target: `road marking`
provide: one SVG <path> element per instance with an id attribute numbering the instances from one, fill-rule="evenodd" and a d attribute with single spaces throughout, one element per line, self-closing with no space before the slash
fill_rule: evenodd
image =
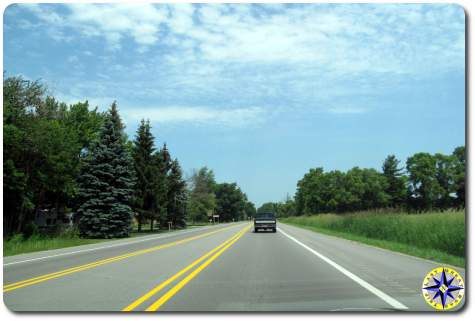
<path id="1" fill-rule="evenodd" d="M 398 252 L 398 251 L 380 247 L 359 241 L 354 240 L 346 238 L 338 237 L 333 235 L 320 232 L 316 232 L 313 230 L 296 224 L 286 223 L 279 223 L 282 225 L 287 225 L 296 228 L 305 230 L 305 231 L 317 233 L 326 237 L 331 238 L 337 239 L 340 241 L 345 241 L 356 244 L 360 246 L 363 246 L 383 252 L 387 252 L 394 255 L 394 254 L 402 256 L 413 260 L 417 260 L 433 264 L 439 266 L 443 265 L 444 266 L 449 267 L 456 270 L 465 272 L 464 268 L 452 265 L 446 263 L 442 263 L 432 260 L 420 257 L 413 256 L 402 252 Z"/>
<path id="2" fill-rule="evenodd" d="M 285 232 L 280 228 L 277 229 L 285 236 L 304 248 L 330 265 L 366 289 L 390 305 L 394 308 L 404 310 L 408 309 L 408 307 L 398 301 L 375 287 L 354 274 L 325 256 L 316 251 Z"/>
<path id="3" fill-rule="evenodd" d="M 196 260 L 192 263 L 168 279 L 163 282 L 129 305 L 122 310 L 122 311 L 126 312 L 131 311 L 137 307 L 150 298 L 158 292 L 177 279 L 181 276 L 204 260 L 239 236 L 241 234 L 245 233 L 250 227 L 246 227 L 239 232 L 210 251 Z"/>
<path id="4" fill-rule="evenodd" d="M 189 242 L 227 230 L 234 226 L 230 226 L 225 228 L 191 237 L 142 250 L 137 251 L 101 260 L 55 272 L 35 277 L 21 281 L 5 285 L 4 284 L 3 291 L 4 293 L 28 286 L 43 282 L 48 280 L 57 278 L 74 273 L 95 267 L 132 257 L 156 251 L 173 246 Z"/>
<path id="5" fill-rule="evenodd" d="M 230 242 L 197 268 L 181 281 L 151 305 L 144 311 L 150 312 L 157 310 L 177 293 L 189 282 L 201 272 L 216 259 L 236 242 L 249 230 L 251 226 L 250 225 L 246 228 L 237 236 Z"/>
<path id="6" fill-rule="evenodd" d="M 90 252 L 105 249 L 133 244 L 159 239 L 172 237 L 190 233 L 201 230 L 206 230 L 212 228 L 213 226 L 206 227 L 196 230 L 181 231 L 181 232 L 163 235 L 136 240 L 128 242 L 124 242 L 117 244 L 110 245 L 92 248 L 63 253 L 41 257 L 24 260 L 11 262 L 9 263 L 4 263 L 3 266 L 15 265 L 18 264 L 47 259 L 56 257 L 69 255 L 86 252 Z"/>

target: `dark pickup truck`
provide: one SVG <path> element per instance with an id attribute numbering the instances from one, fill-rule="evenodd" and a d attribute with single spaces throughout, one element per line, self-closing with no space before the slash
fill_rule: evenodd
<path id="1" fill-rule="evenodd" d="M 257 232 L 260 230 L 271 229 L 275 234 L 276 230 L 276 219 L 274 214 L 272 213 L 257 213 L 254 219 L 254 231 Z"/>

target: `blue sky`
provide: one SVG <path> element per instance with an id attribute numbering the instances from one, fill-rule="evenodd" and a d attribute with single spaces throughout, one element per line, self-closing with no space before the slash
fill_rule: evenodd
<path id="1" fill-rule="evenodd" d="M 8 6 L 4 15 L 4 68 L 7 76 L 20 74 L 29 79 L 42 79 L 49 87 L 51 94 L 68 103 L 87 100 L 104 111 L 115 99 L 127 126 L 126 131 L 133 138 L 140 118 L 150 118 L 158 145 L 166 142 L 173 156 L 179 159 L 186 173 L 203 165 L 213 169 L 218 181 L 237 182 L 252 201 L 259 205 L 267 201 L 280 201 L 294 194 L 297 181 L 312 167 L 346 170 L 354 166 L 380 168 L 383 158 L 392 153 L 402 160 L 418 151 L 450 153 L 457 146 L 465 144 L 465 18 L 463 9 L 456 5 L 354 5 L 338 4 L 281 5 L 277 4 L 255 5 L 122 4 L 110 5 L 80 4 L 58 5 L 21 4 Z"/>

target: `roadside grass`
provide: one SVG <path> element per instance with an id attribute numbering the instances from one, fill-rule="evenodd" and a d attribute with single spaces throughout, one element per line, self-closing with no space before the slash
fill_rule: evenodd
<path id="1" fill-rule="evenodd" d="M 140 232 L 139 232 L 135 230 L 131 232 L 130 237 L 135 237 L 159 234 L 170 233 L 168 232 L 183 230 L 188 229 L 192 229 L 206 226 L 211 224 L 198 224 L 196 225 L 188 225 L 184 228 L 168 230 L 169 229 L 155 229 L 152 231 L 148 229 L 144 229 Z"/>
<path id="2" fill-rule="evenodd" d="M 321 215 L 280 218 L 281 222 L 301 227 L 317 232 L 367 244 L 443 263 L 465 268 L 465 211 L 447 211 L 445 212 L 434 212 L 419 214 L 398 213 L 386 214 L 366 212 L 340 215 L 332 214 L 321 214 Z"/>
<path id="3" fill-rule="evenodd" d="M 38 234 L 35 234 L 25 239 L 21 234 L 17 234 L 7 239 L 3 239 L 3 257 L 21 254 L 49 250 L 85 245 L 117 240 L 118 239 L 91 239 L 81 238 L 73 233 L 66 233 L 56 236 L 46 236 Z M 145 229 L 140 233 L 135 230 L 131 232 L 130 237 L 136 237 L 159 234 L 168 233 L 171 231 L 167 230 L 161 230 L 157 229 L 152 231 Z M 191 225 L 186 227 L 185 229 L 191 229 L 208 225 L 206 224 L 200 224 L 198 225 Z"/>
<path id="4" fill-rule="evenodd" d="M 18 234 L 7 240 L 3 239 L 3 256 L 9 256 L 40 251 L 64 248 L 97 243 L 108 241 L 107 239 L 85 239 L 77 237 L 69 236 L 47 237 L 46 236 L 34 235 L 26 239 L 25 240 L 21 234 Z"/>

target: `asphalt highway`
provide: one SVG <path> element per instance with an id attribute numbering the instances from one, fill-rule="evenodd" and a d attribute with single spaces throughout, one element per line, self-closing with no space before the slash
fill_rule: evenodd
<path id="1" fill-rule="evenodd" d="M 130 239 L 8 257 L 4 258 L 4 302 L 9 309 L 15 311 L 210 311 L 434 311 L 422 298 L 421 287 L 424 275 L 441 264 L 321 234 L 279 223 L 277 233 L 254 233 L 249 222 L 238 222 Z M 465 269 L 455 268 L 464 277 Z"/>

